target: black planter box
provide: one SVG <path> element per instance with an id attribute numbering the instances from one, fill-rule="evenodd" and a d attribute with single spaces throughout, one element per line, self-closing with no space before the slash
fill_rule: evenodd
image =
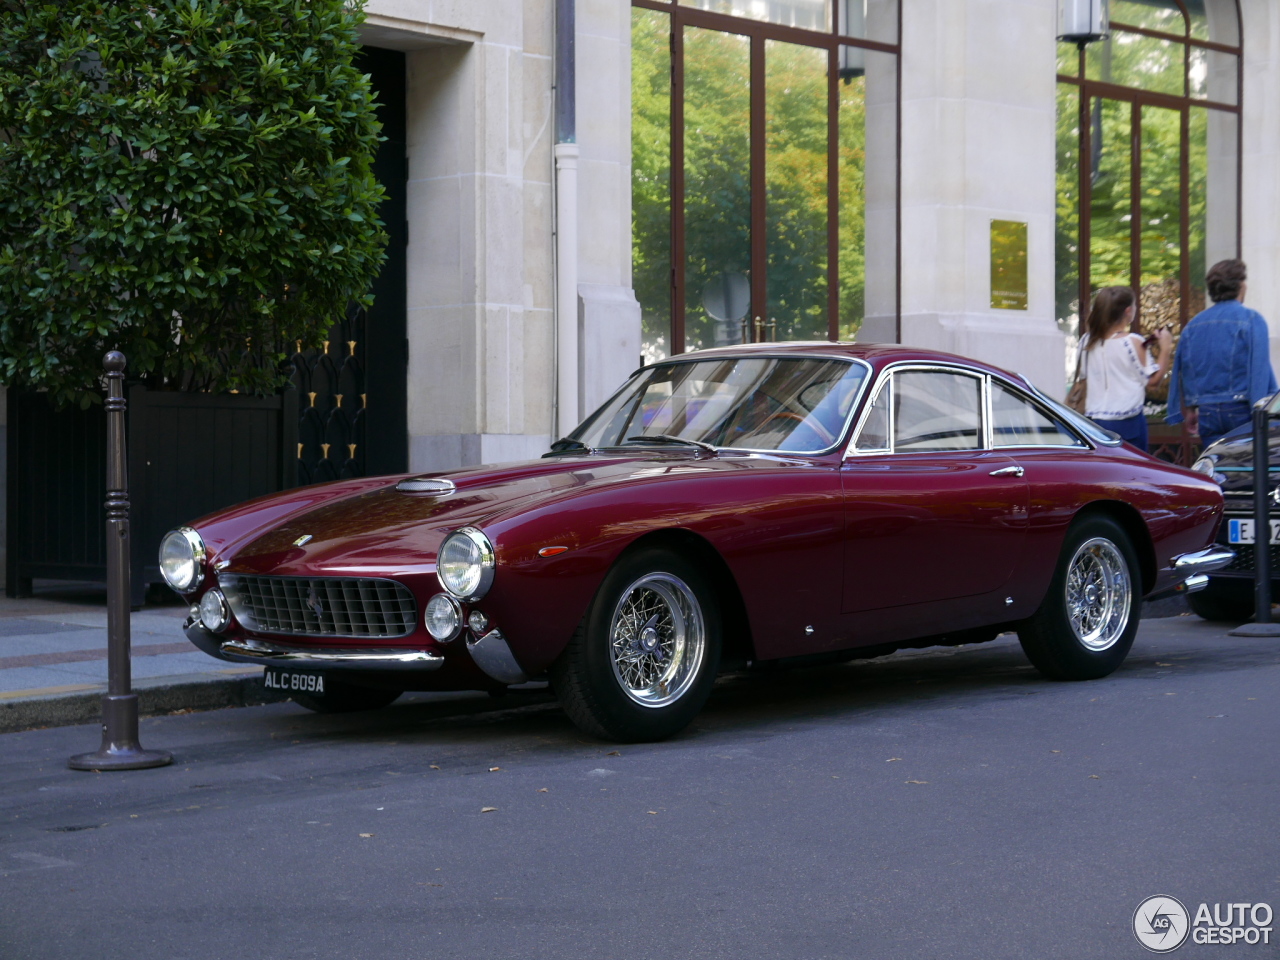
<path id="1" fill-rule="evenodd" d="M 227 394 L 153 392 L 135 384 L 128 392 L 128 454 L 133 605 L 140 605 L 148 584 L 161 581 L 157 559 L 159 544 L 166 531 L 220 508 L 297 485 L 297 391 L 264 398 Z M 105 514 L 106 416 L 102 406 L 54 410 L 42 393 L 9 392 L 8 461 L 8 547 L 6 589 L 9 596 L 30 596 L 33 578 L 105 581 Z"/>

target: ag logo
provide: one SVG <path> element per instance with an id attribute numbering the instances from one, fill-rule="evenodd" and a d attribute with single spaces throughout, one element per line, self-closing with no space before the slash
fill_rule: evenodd
<path id="1" fill-rule="evenodd" d="M 1167 896 L 1153 896 L 1143 901 L 1136 910 L 1133 919 L 1133 927 L 1135 935 L 1142 946 L 1155 953 L 1170 953 L 1185 943 L 1189 930 L 1189 915 L 1182 903 L 1175 898 Z"/>

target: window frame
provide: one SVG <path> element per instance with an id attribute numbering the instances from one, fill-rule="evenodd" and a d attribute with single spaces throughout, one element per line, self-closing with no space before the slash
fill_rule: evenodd
<path id="1" fill-rule="evenodd" d="M 953 454 L 970 456 L 976 453 L 1005 451 L 1022 449 L 1091 450 L 1097 447 L 1083 432 L 1048 406 L 1037 391 L 1022 388 L 1008 378 L 956 364 L 904 361 L 887 366 L 881 370 L 874 383 L 864 387 L 864 395 L 868 398 L 860 411 L 844 455 L 844 460 L 874 456 L 907 456 Z M 982 446 L 965 450 L 905 451 L 896 449 L 896 429 L 892 410 L 896 403 L 893 378 L 898 372 L 920 371 L 968 375 L 980 381 L 980 413 L 983 441 Z M 1066 434 L 1075 440 L 1075 444 L 1019 444 L 997 447 L 994 443 L 994 428 L 992 403 L 993 383 L 997 384 L 1061 427 Z M 860 450 L 857 445 L 873 407 L 885 390 L 889 390 L 888 447 Z"/>

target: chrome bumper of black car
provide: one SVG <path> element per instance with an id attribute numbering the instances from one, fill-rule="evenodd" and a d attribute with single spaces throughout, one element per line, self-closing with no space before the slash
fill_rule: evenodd
<path id="1" fill-rule="evenodd" d="M 186 636 L 201 650 L 228 661 L 309 669 L 339 670 L 406 671 L 436 670 L 444 664 L 444 657 L 431 651 L 391 647 L 333 648 L 303 647 L 258 639 L 245 639 L 226 641 L 206 630 L 199 623 L 188 623 L 185 627 Z"/>

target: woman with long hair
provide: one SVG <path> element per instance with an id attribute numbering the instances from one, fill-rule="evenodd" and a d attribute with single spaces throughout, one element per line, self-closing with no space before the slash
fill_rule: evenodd
<path id="1" fill-rule="evenodd" d="M 1147 387 L 1157 385 L 1168 371 L 1172 360 L 1172 334 L 1166 327 L 1156 332 L 1161 354 L 1158 362 L 1152 361 L 1141 336 L 1129 332 L 1136 310 L 1134 291 L 1130 287 L 1113 286 L 1100 289 L 1096 295 L 1086 321 L 1086 332 L 1080 343 L 1082 354 L 1080 373 L 1086 384 L 1085 413 L 1101 426 L 1118 434 L 1125 440 L 1145 452 L 1148 448 L 1147 424 L 1143 411 Z"/>

